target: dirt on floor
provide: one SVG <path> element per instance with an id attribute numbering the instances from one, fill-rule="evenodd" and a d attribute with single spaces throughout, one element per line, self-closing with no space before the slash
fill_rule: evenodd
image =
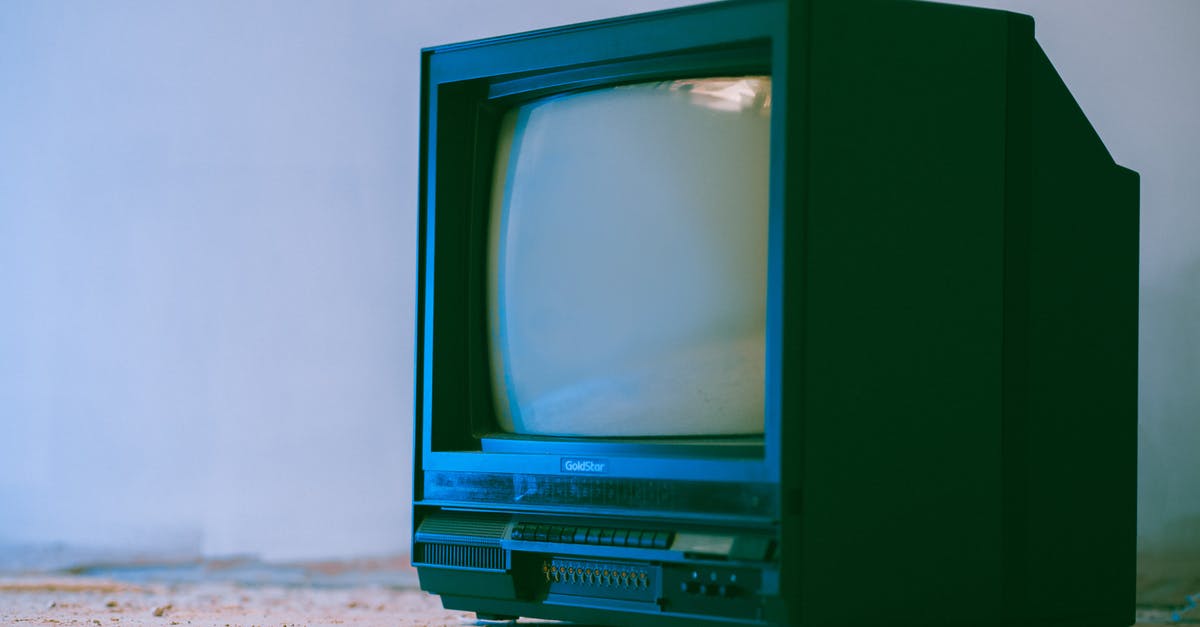
<path id="1" fill-rule="evenodd" d="M 473 613 L 442 609 L 438 598 L 407 586 L 367 584 L 343 585 L 290 585 L 203 581 L 133 583 L 110 578 L 87 576 L 25 576 L 0 579 L 0 625 L 112 627 L 186 625 L 222 627 L 437 626 L 495 625 L 478 622 Z M 1200 612 L 1181 608 L 1139 609 L 1137 626 L 1200 624 Z M 545 622 L 523 619 L 520 623 Z"/>
<path id="2" fill-rule="evenodd" d="M 222 583 L 198 583 L 137 585 L 87 577 L 0 579 L 0 624 L 24 626 L 130 626 L 205 625 L 243 627 L 392 625 L 397 626 L 476 625 L 474 614 L 443 610 L 437 598 L 413 589 L 393 589 L 375 586 L 328 588 L 289 586 L 250 586 Z"/>

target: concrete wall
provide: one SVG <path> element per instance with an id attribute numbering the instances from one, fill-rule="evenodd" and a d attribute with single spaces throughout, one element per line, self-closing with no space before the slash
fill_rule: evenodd
<path id="1" fill-rule="evenodd" d="M 684 4 L 676 0 L 334 2 L 17 2 L 0 3 L 0 544 L 50 542 L 211 555 L 254 553 L 275 560 L 377 554 L 404 549 L 408 515 L 419 46 Z M 1187 0 L 1128 3 L 1118 0 L 972 1 L 1034 14 L 1039 38 L 1118 161 L 1142 173 L 1142 260 L 1140 545 L 1146 554 L 1200 553 L 1200 159 L 1200 80 L 1200 4 Z"/>

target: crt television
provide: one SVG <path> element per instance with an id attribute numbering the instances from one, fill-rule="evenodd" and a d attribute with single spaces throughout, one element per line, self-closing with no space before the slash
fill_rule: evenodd
<path id="1" fill-rule="evenodd" d="M 897 0 L 747 0 L 693 6 L 423 50 L 413 559 L 423 589 L 439 595 L 444 606 L 492 618 L 523 616 L 617 625 L 1130 625 L 1133 621 L 1135 498 L 1138 178 L 1114 162 L 1035 40 L 1032 19 L 1008 12 Z"/>

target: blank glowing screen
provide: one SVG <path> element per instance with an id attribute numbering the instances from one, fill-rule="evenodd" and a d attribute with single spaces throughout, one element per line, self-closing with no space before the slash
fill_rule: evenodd
<path id="1" fill-rule="evenodd" d="M 531 102 L 510 110 L 500 125 L 491 203 L 489 257 L 489 332 L 493 393 L 501 429 L 518 434 L 609 437 L 759 434 L 763 433 L 770 87 L 770 77 L 745 76 L 643 83 L 584 91 Z"/>

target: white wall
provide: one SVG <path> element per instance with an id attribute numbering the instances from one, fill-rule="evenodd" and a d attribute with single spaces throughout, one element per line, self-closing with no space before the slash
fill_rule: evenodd
<path id="1" fill-rule="evenodd" d="M 684 4 L 676 0 L 336 2 L 79 2 L 16 0 L 0 4 L 0 543 L 56 542 L 210 554 L 254 553 L 276 560 L 402 551 L 407 541 L 419 46 Z M 1200 553 L 1200 200 L 1200 80 L 1200 4 L 1187 0 L 974 1 L 1034 14 L 1043 45 L 1117 159 L 1142 173 L 1141 544 L 1146 551 Z"/>
<path id="2" fill-rule="evenodd" d="M 665 0 L 501 3 L 489 2 L 16 2 L 0 3 L 0 544 L 50 542 L 191 554 L 255 553 L 275 560 L 386 553 L 405 549 L 409 511 L 419 47 L 679 4 Z"/>

